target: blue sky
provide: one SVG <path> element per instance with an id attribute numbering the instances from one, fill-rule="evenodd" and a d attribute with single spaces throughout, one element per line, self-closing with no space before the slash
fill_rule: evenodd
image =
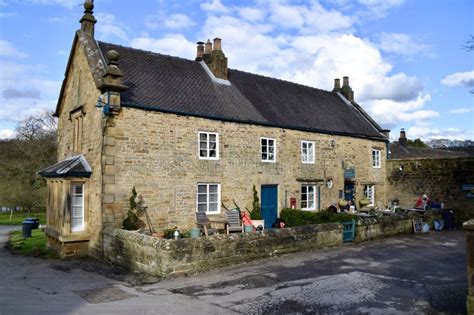
<path id="1" fill-rule="evenodd" d="M 409 138 L 420 137 L 425 140 L 433 138 L 474 139 L 474 51 L 468 53 L 462 46 L 474 33 L 474 1 L 450 0 L 354 0 L 291 1 L 278 0 L 232 1 L 221 0 L 185 1 L 155 1 L 95 0 L 96 39 L 191 59 L 195 57 L 195 42 L 220 37 L 230 67 L 296 82 L 324 89 L 332 89 L 334 78 L 348 75 L 357 101 L 382 125 L 392 130 L 392 137 L 397 138 L 400 128 L 405 128 Z M 45 110 L 54 110 L 74 33 L 78 29 L 83 10 L 81 0 L 0 0 L 0 137 L 11 136 L 17 122 L 26 116 Z"/>

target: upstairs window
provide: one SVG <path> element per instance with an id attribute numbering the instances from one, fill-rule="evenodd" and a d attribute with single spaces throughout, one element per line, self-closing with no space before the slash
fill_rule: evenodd
<path id="1" fill-rule="evenodd" d="M 73 152 L 77 152 L 75 153 L 81 152 L 82 148 L 82 143 L 83 123 L 83 115 L 82 111 L 77 111 L 77 112 L 71 115 L 71 118 L 74 126 L 73 143 Z"/>
<path id="2" fill-rule="evenodd" d="M 381 168 L 381 151 L 376 149 L 373 149 L 372 152 L 372 167 L 375 168 Z"/>
<path id="3" fill-rule="evenodd" d="M 71 186 L 71 231 L 74 232 L 84 231 L 84 183 L 72 183 Z"/>
<path id="4" fill-rule="evenodd" d="M 204 212 L 208 214 L 216 214 L 220 213 L 220 198 L 221 200 L 220 191 L 220 184 L 215 184 L 201 183 L 197 185 L 197 212 Z"/>
<path id="5" fill-rule="evenodd" d="M 301 209 L 304 210 L 316 210 L 316 186 L 314 185 L 302 185 L 301 192 Z"/>
<path id="6" fill-rule="evenodd" d="M 199 159 L 217 160 L 219 157 L 219 138 L 218 133 L 208 132 L 199 132 Z"/>
<path id="7" fill-rule="evenodd" d="M 276 161 L 275 146 L 275 139 L 269 138 L 261 138 L 261 161 L 266 162 L 274 162 Z"/>
<path id="8" fill-rule="evenodd" d="M 315 143 L 311 141 L 301 141 L 301 155 L 302 163 L 305 164 L 314 164 L 315 160 L 315 151 L 314 146 L 315 148 Z"/>

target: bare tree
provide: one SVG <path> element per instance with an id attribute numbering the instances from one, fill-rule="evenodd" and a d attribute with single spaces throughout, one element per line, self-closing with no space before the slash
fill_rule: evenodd
<path id="1" fill-rule="evenodd" d="M 19 123 L 16 129 L 16 135 L 14 139 L 0 141 L 0 203 L 12 207 L 19 206 L 29 211 L 45 207 L 46 187 L 45 180 L 35 174 L 37 171 L 56 162 L 57 139 L 56 132 L 56 124 L 55 120 L 50 113 L 45 112 L 36 116 L 32 116 L 25 119 Z"/>

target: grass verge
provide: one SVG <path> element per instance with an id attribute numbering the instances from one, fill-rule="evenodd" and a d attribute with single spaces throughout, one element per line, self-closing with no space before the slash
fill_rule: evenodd
<path id="1" fill-rule="evenodd" d="M 46 249 L 46 237 L 44 233 L 41 229 L 33 229 L 32 232 L 32 237 L 26 239 L 22 237 L 22 231 L 14 231 L 10 233 L 10 247 L 13 252 L 22 254 L 27 255 L 39 256 L 44 257 L 54 258 L 54 255 L 50 251 Z"/>
<path id="2" fill-rule="evenodd" d="M 22 212 L 14 212 L 12 218 L 12 220 L 10 220 L 10 214 L 9 212 L 7 213 L 0 213 L 0 225 L 21 225 L 22 222 L 28 217 L 32 217 L 37 218 L 40 220 L 40 224 L 46 224 L 46 213 L 44 212 L 38 212 L 30 213 L 28 216 L 28 213 Z"/>

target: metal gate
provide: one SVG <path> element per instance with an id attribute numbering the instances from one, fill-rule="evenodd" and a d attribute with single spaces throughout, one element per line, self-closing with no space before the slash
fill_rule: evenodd
<path id="1" fill-rule="evenodd" d="M 349 242 L 354 240 L 355 236 L 355 220 L 351 220 L 353 221 L 341 222 L 341 223 L 343 226 L 343 242 Z"/>

